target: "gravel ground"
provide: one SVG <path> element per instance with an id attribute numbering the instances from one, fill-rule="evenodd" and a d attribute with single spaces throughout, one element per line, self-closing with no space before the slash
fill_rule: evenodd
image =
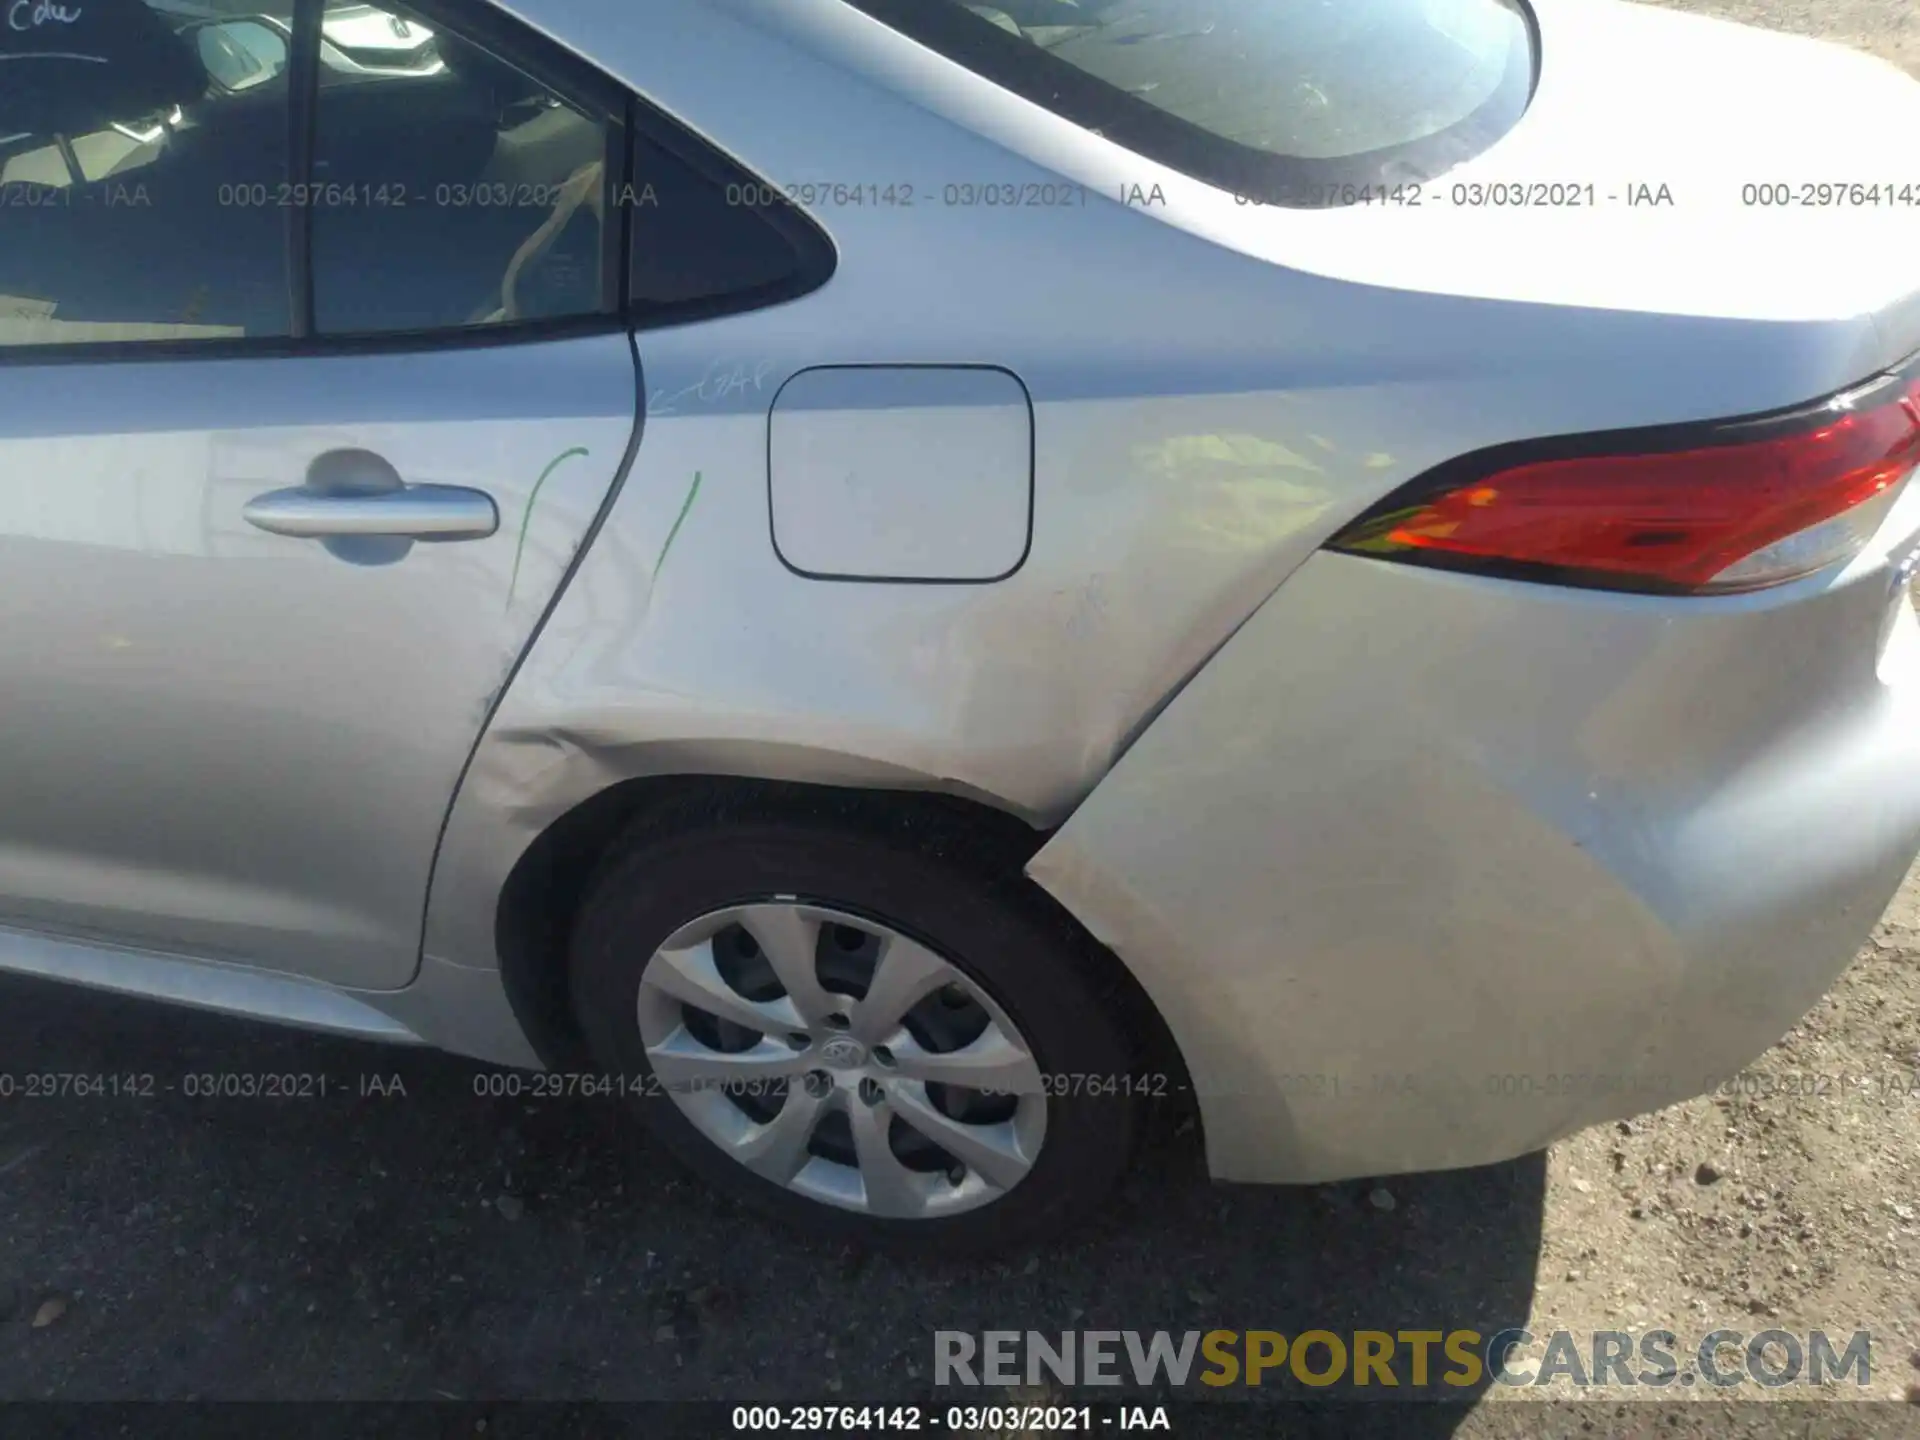
<path id="1" fill-rule="evenodd" d="M 318 1038 L 20 982 L 0 982 L 0 1069 L 156 1075 L 154 1097 L 13 1101 L 0 1105 L 0 1399 L 521 1399 L 930 1400 L 931 1333 L 937 1329 L 1466 1326 L 1488 1334 L 1503 1328 L 1873 1331 L 1873 1383 L 1820 1393 L 1826 1403 L 1541 1406 L 1497 1385 L 1444 1408 L 1374 1407 L 1333 1417 L 1335 1431 L 1476 1436 L 1603 1433 L 1834 1436 L 1920 1433 L 1920 1410 L 1898 1401 L 1920 1377 L 1920 1098 L 1908 1093 L 1920 1057 L 1920 871 L 1916 871 L 1852 969 L 1817 1009 L 1750 1072 L 1751 1094 L 1707 1099 L 1574 1137 L 1546 1154 L 1483 1170 L 1392 1179 L 1387 1210 L 1364 1184 L 1275 1192 L 1206 1185 L 1192 1135 L 1165 1128 L 1114 1205 L 1076 1241 L 982 1265 L 906 1264 L 797 1243 L 718 1203 L 639 1140 L 607 1101 L 537 1103 L 475 1094 L 496 1072 L 445 1057 Z M 1910 0 L 1730 0 L 1696 8 L 1858 44 L 1920 71 L 1920 18 Z M 184 1078 L 203 1070 L 324 1076 L 327 1094 L 301 1100 L 189 1099 Z M 1265 1433 L 1283 1422 L 1270 1412 L 1220 1405 L 1181 1434 Z M 1316 1412 L 1288 1409 L 1289 1431 Z"/>

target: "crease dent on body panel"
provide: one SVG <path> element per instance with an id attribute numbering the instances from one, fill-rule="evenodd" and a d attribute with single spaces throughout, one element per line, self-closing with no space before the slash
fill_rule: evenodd
<path id="1" fill-rule="evenodd" d="M 985 789 L 948 774 L 935 756 L 897 755 L 888 759 L 795 740 L 739 734 L 720 739 L 686 735 L 684 726 L 661 727 L 660 717 L 613 713 L 596 721 L 580 717 L 567 722 L 500 727 L 491 733 L 485 765 L 470 780 L 493 810 L 516 827 L 537 831 L 573 805 L 622 781 L 678 775 L 725 776 L 849 787 L 934 791 L 961 796 L 1002 809 L 1009 808 Z"/>
<path id="2" fill-rule="evenodd" d="M 1023 869 L 1028 878 L 1072 914 L 1094 939 L 1114 954 L 1143 987 L 1165 1022 L 1186 1065 L 1194 1094 L 1202 1099 L 1202 1142 L 1210 1172 L 1220 1179 L 1233 1175 L 1252 1134 L 1260 1137 L 1259 1148 L 1289 1175 L 1307 1176 L 1313 1171 L 1288 1096 L 1247 1093 L 1242 1077 L 1260 1073 L 1262 1056 L 1249 1053 L 1237 1037 L 1208 1023 L 1203 1009 L 1194 1005 L 1190 991 L 1179 983 L 1169 985 L 1153 959 L 1183 954 L 1174 926 L 1113 867 L 1104 866 L 1068 831 L 1056 832 Z"/>
<path id="3" fill-rule="evenodd" d="M 544 485 L 557 468 L 569 458 L 590 456 L 590 450 L 581 446 L 574 446 L 564 451 L 549 462 L 530 491 L 524 510 L 505 604 L 510 611 L 514 600 L 528 532 L 535 505 Z"/>

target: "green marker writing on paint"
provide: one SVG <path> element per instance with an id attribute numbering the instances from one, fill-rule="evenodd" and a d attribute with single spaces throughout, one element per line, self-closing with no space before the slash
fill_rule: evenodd
<path id="1" fill-rule="evenodd" d="M 529 526 L 535 503 L 543 486 L 554 471 L 565 461 L 575 456 L 587 457 L 590 453 L 586 448 L 576 446 L 561 453 L 549 463 L 530 491 L 525 508 L 514 560 L 507 599 L 507 608 L 511 608 L 513 601 Z"/>
<path id="2" fill-rule="evenodd" d="M 657 582 L 661 567 L 693 504 L 701 485 L 702 473 L 696 472 L 691 486 L 678 515 L 664 543 L 655 567 L 655 578 Z"/>

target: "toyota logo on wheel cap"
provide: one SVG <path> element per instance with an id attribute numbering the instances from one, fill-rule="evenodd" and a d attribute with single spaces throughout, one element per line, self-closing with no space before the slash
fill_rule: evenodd
<path id="1" fill-rule="evenodd" d="M 867 1062 L 867 1048 L 856 1040 L 848 1037 L 838 1037 L 826 1043 L 819 1054 L 824 1063 L 838 1069 L 855 1069 Z"/>

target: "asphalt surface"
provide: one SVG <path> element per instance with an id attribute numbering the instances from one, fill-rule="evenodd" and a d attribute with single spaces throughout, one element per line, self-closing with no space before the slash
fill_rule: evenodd
<path id="1" fill-rule="evenodd" d="M 843 1399 L 863 1403 L 926 1398 L 936 1329 L 1212 1328 L 1237 1315 L 1277 1328 L 1369 1327 L 1389 1316 L 1494 1331 L 1527 1315 L 1539 1237 L 1543 1161 L 1391 1182 L 1397 1208 L 1377 1209 L 1361 1184 L 1314 1190 L 1214 1188 L 1201 1177 L 1193 1137 L 1163 1125 L 1136 1176 L 1084 1237 L 986 1264 L 909 1263 L 801 1243 L 718 1201 L 650 1146 L 608 1099 L 529 1102 L 475 1093 L 504 1073 L 439 1055 L 334 1040 L 36 984 L 0 981 L 0 1072 L 119 1076 L 143 1094 L 21 1098 L 0 1101 L 0 1397 L 91 1399 Z M 324 1077 L 325 1098 L 200 1098 L 190 1076 L 211 1074 Z M 65 1313 L 37 1330 L 30 1323 L 51 1296 Z"/>

